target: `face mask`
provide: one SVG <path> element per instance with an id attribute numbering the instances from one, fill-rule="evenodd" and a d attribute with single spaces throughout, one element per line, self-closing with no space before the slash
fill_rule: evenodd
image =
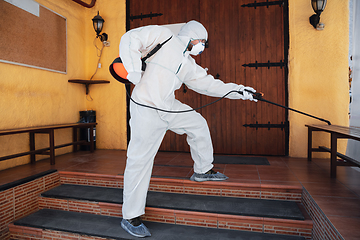
<path id="1" fill-rule="evenodd" d="M 191 48 L 190 54 L 195 56 L 200 54 L 204 51 L 205 47 L 205 43 L 200 42 L 195 45 L 193 45 L 192 50 Z"/>

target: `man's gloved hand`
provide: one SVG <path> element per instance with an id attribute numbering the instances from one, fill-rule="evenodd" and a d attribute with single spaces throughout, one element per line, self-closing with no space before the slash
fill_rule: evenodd
<path id="1" fill-rule="evenodd" d="M 248 91 L 252 91 L 251 92 L 255 93 L 257 91 L 251 87 L 249 87 L 241 86 L 239 90 L 239 92 L 242 92 L 242 96 L 241 99 L 246 100 L 250 100 L 255 102 L 259 101 L 257 99 L 253 98 L 253 94 L 249 93 Z M 245 90 L 249 90 L 247 91 Z"/>
<path id="2" fill-rule="evenodd" d="M 142 75 L 142 73 L 140 72 L 129 72 L 127 76 L 127 79 L 131 82 L 136 85 L 137 84 L 140 82 Z"/>

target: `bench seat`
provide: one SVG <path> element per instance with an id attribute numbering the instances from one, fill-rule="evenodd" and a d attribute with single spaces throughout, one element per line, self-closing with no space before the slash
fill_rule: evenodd
<path id="1" fill-rule="evenodd" d="M 335 125 L 305 125 L 308 129 L 308 160 L 311 161 L 312 157 L 312 152 L 327 152 L 331 153 L 331 167 L 330 176 L 335 179 L 336 175 L 336 166 L 355 166 L 360 167 L 360 161 L 345 155 L 337 152 L 337 139 L 352 139 L 360 142 L 360 128 Z M 317 149 L 312 147 L 312 131 L 319 131 L 326 132 L 331 134 L 330 143 L 330 148 L 325 147 L 320 145 Z"/>

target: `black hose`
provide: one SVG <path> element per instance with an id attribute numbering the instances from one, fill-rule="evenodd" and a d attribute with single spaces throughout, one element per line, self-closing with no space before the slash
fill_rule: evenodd
<path id="1" fill-rule="evenodd" d="M 183 110 L 179 111 L 175 111 L 160 109 L 156 107 L 150 106 L 143 104 L 139 103 L 132 99 L 129 93 L 126 88 L 127 97 L 128 96 L 129 97 L 131 101 L 140 106 L 145 107 L 159 111 L 160 111 L 168 113 L 184 113 L 188 112 L 195 111 L 213 104 L 221 100 L 230 94 L 234 92 L 241 94 L 243 94 L 243 92 L 234 90 L 230 91 L 223 96 L 214 101 L 210 103 L 194 109 Z M 263 98 L 263 94 L 259 93 L 255 93 L 249 90 L 246 89 L 244 90 L 252 94 L 254 99 L 265 102 L 296 112 L 316 119 L 322 121 L 326 122 L 329 125 L 331 125 L 331 122 L 327 120 L 308 114 L 295 109 L 272 102 L 267 100 Z"/>
<path id="2" fill-rule="evenodd" d="M 216 100 L 210 103 L 194 109 L 183 110 L 179 111 L 175 111 L 160 109 L 156 107 L 150 106 L 143 104 L 139 103 L 132 99 L 129 93 L 126 88 L 126 91 L 128 97 L 129 97 L 131 101 L 140 106 L 145 107 L 156 110 L 168 113 L 184 113 L 194 111 L 196 111 L 202 108 L 206 107 L 215 103 L 221 100 L 230 94 L 234 92 L 239 93 L 243 93 L 235 90 L 233 90 L 227 93 L 223 96 Z"/>

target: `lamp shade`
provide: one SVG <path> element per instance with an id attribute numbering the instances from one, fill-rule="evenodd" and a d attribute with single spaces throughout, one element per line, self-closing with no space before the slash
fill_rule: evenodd
<path id="1" fill-rule="evenodd" d="M 102 30 L 104 21 L 104 19 L 99 15 L 99 11 L 98 14 L 92 19 L 93 23 L 94 30 L 96 31 L 97 35 L 99 35 Z"/>
<path id="2" fill-rule="evenodd" d="M 315 13 L 319 15 L 320 15 L 325 8 L 327 1 L 328 0 L 311 0 L 312 7 Z"/>

